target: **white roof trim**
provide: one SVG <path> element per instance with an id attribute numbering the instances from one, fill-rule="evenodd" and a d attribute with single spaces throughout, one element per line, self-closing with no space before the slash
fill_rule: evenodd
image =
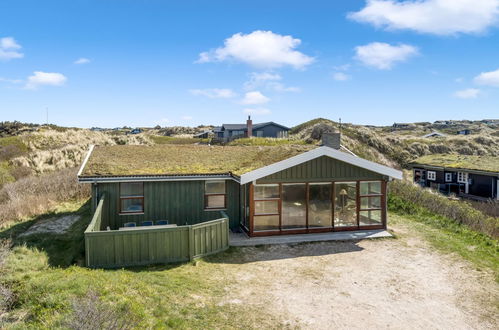
<path id="1" fill-rule="evenodd" d="M 241 175 L 240 182 L 242 185 L 286 169 L 320 157 L 325 156 L 345 162 L 392 178 L 398 179 L 402 179 L 402 172 L 398 170 L 348 154 L 326 146 L 322 146 L 312 150 L 284 160 Z"/>
<path id="2" fill-rule="evenodd" d="M 83 170 L 84 169 L 95 146 L 95 145 L 91 144 L 88 152 L 77 174 L 78 177 L 82 174 Z"/>

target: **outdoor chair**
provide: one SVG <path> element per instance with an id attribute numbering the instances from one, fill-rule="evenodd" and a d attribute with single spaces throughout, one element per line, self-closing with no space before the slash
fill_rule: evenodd
<path id="1" fill-rule="evenodd" d="M 157 222 L 156 220 L 156 225 L 167 225 L 169 224 L 168 220 L 158 220 Z"/>
<path id="2" fill-rule="evenodd" d="M 153 221 L 143 221 L 142 223 L 141 221 L 141 226 L 151 226 L 153 225 Z"/>
<path id="3" fill-rule="evenodd" d="M 126 222 L 128 223 L 124 223 L 123 227 L 136 227 L 136 222 Z"/>

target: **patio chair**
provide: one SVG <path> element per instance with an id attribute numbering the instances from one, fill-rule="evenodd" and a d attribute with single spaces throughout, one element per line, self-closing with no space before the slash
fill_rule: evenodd
<path id="1" fill-rule="evenodd" d="M 154 223 L 157 225 L 167 225 L 169 224 L 168 220 L 159 220 Z"/>
<path id="2" fill-rule="evenodd" d="M 153 225 L 153 221 L 142 221 L 141 224 L 141 226 L 151 226 Z"/>
<path id="3" fill-rule="evenodd" d="M 136 227 L 136 222 L 126 222 L 128 223 L 124 223 L 123 226 L 124 227 Z"/>

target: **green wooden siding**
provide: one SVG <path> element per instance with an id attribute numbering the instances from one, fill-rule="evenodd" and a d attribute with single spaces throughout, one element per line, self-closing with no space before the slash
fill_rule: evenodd
<path id="1" fill-rule="evenodd" d="M 149 220 L 155 221 L 160 220 L 168 220 L 170 224 L 185 225 L 190 225 L 199 223 L 218 218 L 221 211 L 204 211 L 204 181 L 160 181 L 144 182 L 144 214 L 126 214 L 128 215 L 119 214 L 119 183 L 99 183 L 97 187 L 93 191 L 95 200 L 95 194 L 101 196 L 104 192 L 107 197 L 107 207 L 104 214 L 102 223 L 101 230 L 105 230 L 108 226 L 112 229 L 117 229 L 127 222 L 138 222 Z M 230 228 L 238 227 L 239 221 L 240 204 L 239 203 L 240 185 L 236 182 L 232 180 L 227 180 L 227 207 L 226 212 L 230 220 Z"/>
<path id="2" fill-rule="evenodd" d="M 257 180 L 257 183 L 293 182 L 306 182 L 329 181 L 354 180 L 386 180 L 387 178 L 380 174 L 325 156 L 323 156 L 293 167 L 284 170 Z"/>
<path id="3" fill-rule="evenodd" d="M 147 228 L 136 230 L 118 230 L 93 232 L 85 231 L 86 262 L 88 267 L 97 268 L 113 268 L 188 261 L 200 257 L 216 253 L 227 249 L 229 245 L 229 221 L 226 217 L 200 224 L 189 226 L 185 226 L 161 228 Z"/>

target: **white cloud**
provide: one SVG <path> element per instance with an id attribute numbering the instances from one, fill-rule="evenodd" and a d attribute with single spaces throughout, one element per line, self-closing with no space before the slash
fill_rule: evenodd
<path id="1" fill-rule="evenodd" d="M 388 30 L 411 30 L 422 33 L 441 35 L 450 35 L 460 33 L 479 33 L 484 31 L 489 27 L 497 24 L 499 19 L 499 0 L 408 0 L 404 1 L 386 0 L 368 0 L 365 7 L 359 11 L 348 14 L 348 18 L 360 22 L 373 24 L 376 27 L 385 28 Z"/>
<path id="2" fill-rule="evenodd" d="M 64 85 L 67 79 L 63 74 L 59 73 L 52 73 L 37 71 L 35 71 L 32 76 L 28 76 L 26 87 L 28 89 L 36 89 L 40 86 L 45 85 L 56 86 L 60 86 Z"/>
<path id="3" fill-rule="evenodd" d="M 342 72 L 336 72 L 334 73 L 333 74 L 333 79 L 337 81 L 346 81 L 351 79 L 351 76 L 348 75 Z"/>
<path id="4" fill-rule="evenodd" d="M 282 78 L 279 74 L 267 72 L 257 73 L 258 72 L 253 72 L 251 73 L 250 74 L 250 79 L 246 82 L 244 84 L 244 88 L 247 90 L 251 90 L 260 87 L 269 81 L 278 81 L 282 79 Z"/>
<path id="5" fill-rule="evenodd" d="M 481 85 L 486 85 L 495 87 L 499 87 L 499 69 L 495 71 L 485 72 L 483 72 L 474 78 L 474 82 Z"/>
<path id="6" fill-rule="evenodd" d="M 189 90 L 191 94 L 200 96 L 204 96 L 210 98 L 232 98 L 238 95 L 235 93 L 230 89 L 223 89 L 213 88 L 211 89 L 193 89 Z"/>
<path id="7" fill-rule="evenodd" d="M 81 58 L 77 59 L 75 62 L 74 60 L 74 64 L 86 64 L 90 62 L 90 59 L 86 58 Z"/>
<path id="8" fill-rule="evenodd" d="M 377 42 L 373 42 L 363 46 L 358 46 L 355 48 L 356 54 L 356 59 L 360 61 L 367 66 L 373 67 L 378 69 L 385 70 L 391 69 L 395 63 L 405 61 L 412 56 L 418 54 L 418 49 L 413 46 L 405 44 L 396 45 L 392 45 L 385 43 Z"/>
<path id="9" fill-rule="evenodd" d="M 187 121 L 191 120 L 194 118 L 191 116 L 182 116 L 181 119 Z"/>
<path id="10" fill-rule="evenodd" d="M 302 90 L 298 87 L 288 86 L 286 86 L 279 82 L 269 82 L 268 84 L 267 82 L 266 88 L 271 89 L 277 92 L 299 92 Z"/>
<path id="11" fill-rule="evenodd" d="M 270 99 L 262 94 L 261 92 L 257 91 L 253 91 L 251 92 L 247 92 L 241 102 L 241 104 L 250 105 L 262 104 L 266 103 L 270 101 Z"/>
<path id="12" fill-rule="evenodd" d="M 296 87 L 286 86 L 279 81 L 283 79 L 279 74 L 275 73 L 267 72 L 258 73 L 254 72 L 250 74 L 250 79 L 244 83 L 244 89 L 249 90 L 253 90 L 261 87 L 278 92 L 299 92 L 300 88 Z"/>
<path id="13" fill-rule="evenodd" d="M 271 31 L 262 31 L 258 30 L 248 34 L 237 33 L 224 41 L 224 46 L 211 51 L 200 53 L 197 63 L 214 62 L 232 60 L 245 63 L 255 67 L 264 68 L 276 68 L 284 66 L 291 66 L 297 69 L 302 69 L 313 62 L 314 58 L 295 50 L 300 44 L 302 40 L 287 36 L 276 34 Z"/>
<path id="14" fill-rule="evenodd" d="M 10 37 L 3 37 L 5 38 L 0 38 L 0 60 L 4 60 L 6 61 L 12 59 L 20 58 L 24 57 L 24 54 L 18 51 L 21 47 L 15 40 L 14 38 Z"/>
<path id="15" fill-rule="evenodd" d="M 480 89 L 470 88 L 468 89 L 466 89 L 457 91 L 453 94 L 454 96 L 455 97 L 463 99 L 473 99 L 478 97 L 480 93 Z"/>
<path id="16" fill-rule="evenodd" d="M 271 111 L 269 109 L 265 108 L 246 108 L 248 109 L 244 109 L 243 112 L 250 115 L 266 115 L 271 114 Z"/>
<path id="17" fill-rule="evenodd" d="M 23 83 L 23 80 L 19 79 L 12 79 L 0 77 L 0 82 L 4 82 L 8 83 L 17 84 Z"/>

